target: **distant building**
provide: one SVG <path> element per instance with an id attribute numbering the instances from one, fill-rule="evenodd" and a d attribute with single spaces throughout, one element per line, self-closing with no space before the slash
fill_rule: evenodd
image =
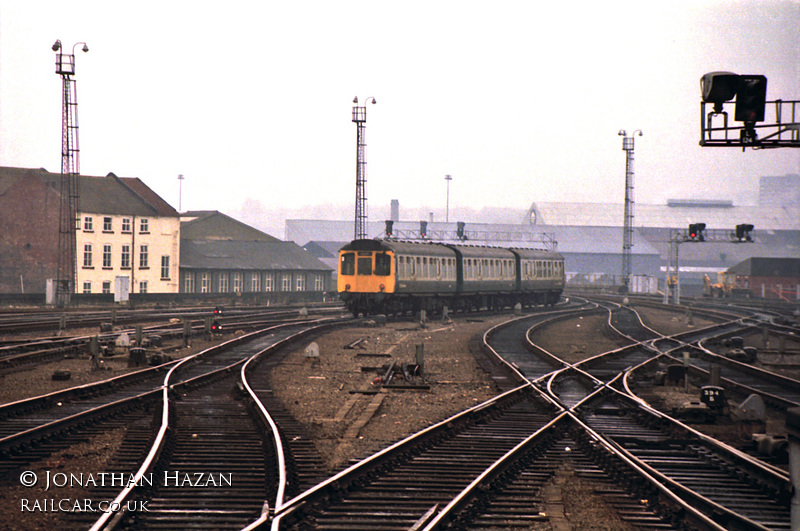
<path id="1" fill-rule="evenodd" d="M 800 218 L 797 205 L 800 192 L 800 176 L 789 175 L 782 177 L 765 177 L 761 180 L 760 203 L 755 206 L 741 206 L 727 200 L 670 199 L 666 204 L 636 204 L 632 253 L 632 274 L 659 277 L 663 287 L 671 240 L 679 230 L 685 232 L 691 223 L 706 223 L 707 229 L 725 233 L 733 232 L 737 224 L 754 224 L 753 241 L 745 244 L 731 240 L 679 245 L 680 286 L 685 295 L 702 294 L 703 275 L 713 275 L 751 257 L 786 258 L 800 256 Z M 445 233 L 451 241 L 455 239 L 456 219 L 464 220 L 471 245 L 536 246 L 535 240 L 544 233 L 557 242 L 557 250 L 564 255 L 568 279 L 580 282 L 615 283 L 621 274 L 624 209 L 623 203 L 537 203 L 524 210 L 487 208 L 469 213 L 465 219 L 462 212 L 450 216 L 451 223 L 429 221 L 426 229 L 432 240 Z M 353 220 L 288 219 L 285 226 L 286 238 L 305 245 L 335 242 L 342 245 L 353 238 Z M 396 238 L 419 231 L 419 220 L 427 217 L 418 215 L 397 221 L 392 225 Z M 378 213 L 368 225 L 368 237 L 382 237 L 385 229 L 384 220 Z M 373 211 L 386 213 L 394 217 L 399 208 L 393 201 L 389 210 L 376 207 Z"/>
<path id="2" fill-rule="evenodd" d="M 344 242 L 314 241 L 312 242 L 308 242 L 303 248 L 329 267 L 333 272 L 333 278 L 335 279 L 337 275 L 338 265 L 338 254 L 340 249 L 344 246 Z"/>
<path id="3" fill-rule="evenodd" d="M 199 211 L 183 213 L 181 227 L 181 292 L 189 294 L 246 294 L 259 295 L 261 299 L 277 300 L 321 300 L 327 291 L 331 290 L 331 268 L 293 242 L 284 242 L 217 211 Z"/>
<path id="4" fill-rule="evenodd" d="M 79 201 L 76 216 L 76 294 L 113 293 L 116 277 L 128 277 L 130 293 L 177 293 L 180 247 L 179 233 L 180 223 L 178 213 L 138 178 L 121 178 L 111 173 L 104 177 L 78 176 Z M 60 175 L 41 169 L 0 168 L 0 283 L 0 293 L 44 293 L 47 279 L 56 278 L 58 269 L 59 213 L 60 203 Z"/>
<path id="5" fill-rule="evenodd" d="M 795 213 L 800 209 L 800 175 L 796 174 L 788 174 L 790 175 L 778 176 L 761 177 L 759 181 L 759 205 L 776 208 L 794 209 Z"/>

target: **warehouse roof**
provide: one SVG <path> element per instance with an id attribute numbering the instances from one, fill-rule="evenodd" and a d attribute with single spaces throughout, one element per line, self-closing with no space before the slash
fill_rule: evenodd
<path id="1" fill-rule="evenodd" d="M 181 214 L 181 238 L 189 240 L 226 240 L 249 241 L 281 241 L 268 234 L 243 223 L 218 211 L 190 211 Z"/>
<path id="2" fill-rule="evenodd" d="M 311 270 L 328 271 L 331 269 L 293 242 L 273 241 L 198 240 L 187 240 L 181 239 L 181 269 L 192 269 L 258 270 Z"/>

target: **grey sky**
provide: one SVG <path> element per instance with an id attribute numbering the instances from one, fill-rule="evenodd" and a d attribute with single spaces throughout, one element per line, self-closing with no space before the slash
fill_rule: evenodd
<path id="1" fill-rule="evenodd" d="M 527 207 L 532 201 L 623 201 L 625 160 L 617 130 L 643 129 L 644 136 L 636 139 L 636 202 L 660 203 L 671 197 L 731 198 L 757 186 L 758 176 L 800 172 L 800 150 L 747 151 L 699 147 L 699 77 L 717 69 L 768 76 L 768 99 L 800 99 L 800 1 L 561 2 L 547 8 L 530 1 L 467 2 L 231 1 L 223 3 L 0 0 L 0 161 L 1 165 L 60 169 L 60 79 L 54 72 L 55 54 L 49 47 L 59 38 L 67 48 L 80 41 L 88 42 L 90 53 L 77 53 L 77 76 L 82 174 L 139 177 L 177 208 L 179 172 L 184 174 L 182 208 L 236 210 L 249 198 L 271 207 L 353 203 L 355 172 L 355 125 L 349 121 L 353 96 L 378 98 L 369 108 L 367 124 L 369 203 L 385 205 L 394 197 L 410 208 L 442 208 L 445 201 L 444 174 L 452 174 L 451 205 Z"/>

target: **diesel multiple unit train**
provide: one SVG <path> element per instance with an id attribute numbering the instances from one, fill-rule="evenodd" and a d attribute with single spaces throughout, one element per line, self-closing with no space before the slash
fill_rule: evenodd
<path id="1" fill-rule="evenodd" d="M 513 306 L 519 303 L 524 306 L 555 304 L 559 299 L 565 283 L 564 260 L 560 254 L 550 251 L 465 245 L 438 242 L 356 239 L 339 250 L 338 291 L 341 299 L 352 314 L 400 314 L 422 310 L 437 312 L 446 307 L 455 311 L 485 308 L 492 309 Z"/>

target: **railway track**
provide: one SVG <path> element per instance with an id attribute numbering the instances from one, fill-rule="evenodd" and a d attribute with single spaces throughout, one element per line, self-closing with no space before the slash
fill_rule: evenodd
<path id="1" fill-rule="evenodd" d="M 193 473 L 215 471 L 232 483 L 196 496 L 187 495 L 186 485 L 160 485 L 117 493 L 117 500 L 146 502 L 151 511 L 109 514 L 93 528 L 185 528 L 201 525 L 217 528 L 328 529 L 487 529 L 563 522 L 548 485 L 564 480 L 565 473 L 593 481 L 603 500 L 633 527 L 668 529 L 706 529 L 745 528 L 788 529 L 788 478 L 784 473 L 711 440 L 615 389 L 636 368 L 666 357 L 663 352 L 686 347 L 686 338 L 665 339 L 646 327 L 631 309 L 604 303 L 519 318 L 486 333 L 487 351 L 498 357 L 483 364 L 506 391 L 499 397 L 413 435 L 319 483 L 320 463 L 305 434 L 276 402 L 263 374 L 279 359 L 242 352 L 222 355 L 215 366 L 220 375 L 210 383 L 200 385 L 209 368 L 183 373 L 179 386 L 164 384 L 162 410 L 169 418 L 161 423 L 164 438 L 149 435 L 149 456 L 142 460 L 142 448 L 129 453 L 138 455 L 141 474 L 185 469 Z M 618 329 L 630 345 L 578 363 L 567 363 L 529 343 L 530 328 L 591 313 L 608 313 L 609 325 Z M 733 327 L 692 336 L 692 342 L 700 342 L 709 333 L 732 333 Z M 702 490 L 710 479 L 725 488 Z M 741 495 L 753 497 L 754 503 L 741 503 Z M 270 443 L 263 434 L 278 434 Z M 238 454 L 243 458 L 229 460 L 227 454 Z M 234 487 L 234 477 L 243 479 Z"/>
<path id="2" fill-rule="evenodd" d="M 272 524 L 282 529 L 368 529 L 372 531 L 410 528 L 426 517 L 431 509 L 447 503 L 487 467 L 538 429 L 547 424 L 555 411 L 553 406 L 528 389 L 517 389 L 421 432 L 349 468 L 285 504 Z"/>
<path id="3" fill-rule="evenodd" d="M 180 361 L 174 361 L 154 367 L 144 369 L 94 384 L 69 389 L 3 405 L 0 409 L 0 470 L 7 472 L 40 457 L 41 452 L 32 450 L 45 446 L 50 452 L 74 444 L 75 436 L 95 424 L 111 422 L 112 427 L 116 418 L 126 412 L 148 407 L 159 400 L 165 376 Z M 282 329 L 278 326 L 246 337 L 235 338 L 184 360 L 181 381 L 188 381 L 231 364 L 254 353 L 253 349 L 262 348 L 277 341 L 274 329 Z M 306 328 L 314 322 L 288 324 L 285 328 L 294 329 Z"/>
<path id="4" fill-rule="evenodd" d="M 292 320 L 304 321 L 308 319 L 308 312 L 301 309 L 297 310 L 256 309 L 221 312 L 208 312 L 198 315 L 197 311 L 178 314 L 183 316 L 181 323 L 173 312 L 162 314 L 151 313 L 130 320 L 148 319 L 164 321 L 147 326 L 138 325 L 134 328 L 122 328 L 118 326 L 111 331 L 111 322 L 101 324 L 101 330 L 96 334 L 36 338 L 28 340 L 9 339 L 0 348 L 0 376 L 11 372 L 30 369 L 37 365 L 68 357 L 74 358 L 89 354 L 91 341 L 96 341 L 98 348 L 98 356 L 105 352 L 114 353 L 116 340 L 124 334 L 133 339 L 134 346 L 153 347 L 161 347 L 163 341 L 174 349 L 196 337 L 208 334 L 207 328 L 209 319 L 226 330 L 251 331 L 272 326 Z M 332 307 L 316 311 L 314 316 L 323 317 L 340 313 L 341 308 Z M 91 318 L 88 323 L 94 325 L 98 318 Z M 86 323 L 77 320 L 75 326 Z"/>
<path id="5" fill-rule="evenodd" d="M 188 359 L 176 364 L 165 378 L 162 395 L 159 431 L 135 475 L 138 479 L 116 494 L 113 501 L 120 507 L 146 507 L 146 510 L 131 510 L 105 513 L 92 525 L 92 529 L 185 529 L 201 526 L 217 529 L 239 529 L 269 510 L 271 500 L 281 499 L 286 488 L 286 468 L 282 437 L 271 416 L 253 390 L 246 368 L 247 364 L 309 334 L 350 321 L 331 319 L 323 322 L 278 326 L 243 339 L 214 357 L 213 366 Z"/>
<path id="6" fill-rule="evenodd" d="M 698 433 L 687 430 L 682 426 L 655 412 L 641 409 L 638 404 L 619 395 L 605 394 L 577 409 L 578 413 L 595 432 L 621 449 L 667 488 L 726 529 L 791 529 L 789 502 L 791 495 L 791 485 L 787 474 L 783 474 Z"/>

